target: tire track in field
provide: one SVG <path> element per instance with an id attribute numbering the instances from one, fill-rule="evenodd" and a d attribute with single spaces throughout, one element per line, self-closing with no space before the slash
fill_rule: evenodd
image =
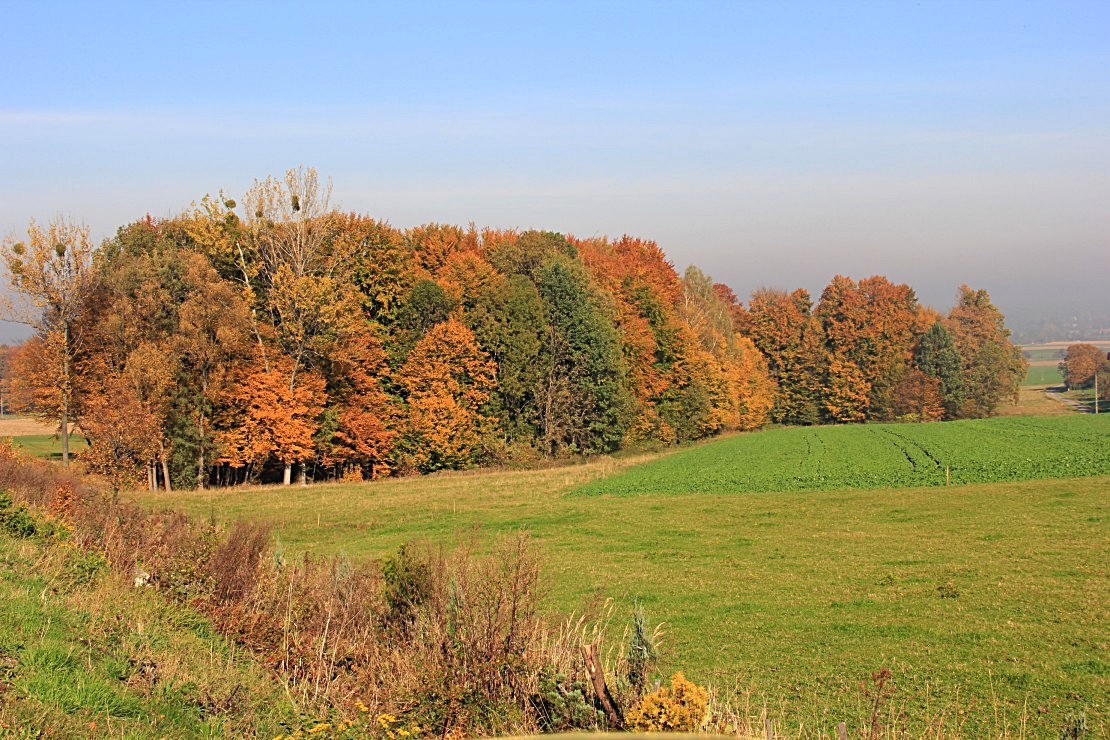
<path id="1" fill-rule="evenodd" d="M 918 441 L 905 435 L 889 429 L 883 429 L 882 432 L 895 440 L 900 440 L 902 444 L 897 441 L 891 441 L 903 454 L 906 458 L 910 460 L 915 472 L 917 472 L 919 468 L 917 461 L 911 456 L 909 449 L 914 448 L 918 450 L 929 460 L 933 463 L 933 468 L 938 471 L 944 467 L 943 463 L 926 447 Z"/>

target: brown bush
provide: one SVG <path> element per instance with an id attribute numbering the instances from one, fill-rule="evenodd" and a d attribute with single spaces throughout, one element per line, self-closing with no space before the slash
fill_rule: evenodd
<path id="1" fill-rule="evenodd" d="M 240 600 L 251 592 L 255 585 L 260 561 L 270 544 L 271 528 L 268 524 L 237 521 L 226 537 L 215 549 L 208 561 L 208 574 L 213 584 L 213 595 L 217 602 L 222 604 Z"/>

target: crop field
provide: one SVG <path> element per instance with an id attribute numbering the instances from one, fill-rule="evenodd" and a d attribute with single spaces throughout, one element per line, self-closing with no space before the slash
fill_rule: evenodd
<path id="1" fill-rule="evenodd" d="M 878 424 L 849 426 L 775 429 L 725 439 L 686 450 L 585 485 L 578 490 L 579 495 L 616 495 L 798 491 L 924 486 L 1061 478 L 1089 475 L 1110 475 L 1110 415 L 1100 417 L 1071 415 L 1048 418 L 1016 417 L 931 424 Z"/>
<path id="2" fill-rule="evenodd" d="M 795 449 L 795 466 L 814 430 L 782 430 L 735 436 L 669 454 L 613 459 L 553 469 L 446 474 L 363 484 L 137 495 L 147 506 L 184 508 L 197 517 L 268 519 L 286 555 L 308 552 L 357 558 L 385 556 L 407 541 L 438 543 L 523 529 L 531 533 L 544 558 L 548 609 L 562 615 L 601 595 L 613 598 L 619 616 L 642 604 L 650 620 L 667 622 L 662 675 L 678 669 L 733 696 L 757 715 L 764 706 L 785 733 L 829 732 L 841 718 L 859 725 L 869 712 L 861 684 L 882 667 L 892 669 L 891 707 L 905 715 L 910 736 L 922 736 L 934 725 L 963 736 L 1058 737 L 1068 714 L 1083 711 L 1095 737 L 1108 730 L 1110 583 L 1110 476 L 1014 482 L 904 488 L 914 477 L 896 474 L 890 487 L 847 490 L 852 480 L 875 481 L 883 469 L 912 470 L 907 455 L 923 466 L 935 465 L 918 444 L 978 475 L 1076 473 L 1069 463 L 1104 454 L 1110 428 L 1092 416 L 1059 418 L 1013 417 L 969 425 L 825 428 L 821 437 L 829 478 L 809 477 L 819 491 L 775 490 L 760 468 L 777 469 L 773 441 Z M 654 487 L 631 488 L 633 480 L 655 480 Z M 761 481 L 759 488 L 738 488 L 747 480 Z"/>

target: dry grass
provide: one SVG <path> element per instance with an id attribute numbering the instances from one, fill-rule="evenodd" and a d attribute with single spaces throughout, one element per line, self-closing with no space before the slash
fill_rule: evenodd
<path id="1" fill-rule="evenodd" d="M 1049 397 L 1045 392 L 1046 386 L 1022 386 L 1019 392 L 1019 400 L 1017 404 L 1003 403 L 997 410 L 997 416 L 1064 416 L 1073 415 L 1077 413 L 1067 406 Z"/>
<path id="2" fill-rule="evenodd" d="M 0 438 L 25 436 L 52 435 L 59 430 L 59 424 L 50 424 L 28 417 L 6 415 L 0 418 Z"/>

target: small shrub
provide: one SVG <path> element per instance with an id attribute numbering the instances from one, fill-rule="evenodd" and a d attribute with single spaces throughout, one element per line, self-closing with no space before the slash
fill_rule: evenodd
<path id="1" fill-rule="evenodd" d="M 647 634 L 642 606 L 637 605 L 633 617 L 633 624 L 632 633 L 625 658 L 627 667 L 626 676 L 630 687 L 638 697 L 642 694 L 647 678 L 648 673 L 653 669 L 658 658 L 654 636 Z"/>
<path id="2" fill-rule="evenodd" d="M 1087 725 L 1084 711 L 1077 714 L 1068 714 L 1065 718 L 1065 727 L 1060 736 L 1060 740 L 1079 740 L 1087 736 Z"/>
<path id="3" fill-rule="evenodd" d="M 671 688 L 663 687 L 647 695 L 629 711 L 627 718 L 629 727 L 640 732 L 692 732 L 701 726 L 706 716 L 709 698 L 707 690 L 685 679 L 682 673 L 678 671 L 671 679 Z"/>
<path id="4" fill-rule="evenodd" d="M 604 724 L 604 714 L 594 706 L 588 697 L 590 691 L 584 681 L 579 680 L 571 681 L 565 676 L 546 669 L 539 675 L 537 692 L 530 700 L 543 732 L 552 733 L 567 732 L 577 730 L 595 730 Z"/>
<path id="5" fill-rule="evenodd" d="M 20 538 L 29 538 L 35 535 L 38 529 L 35 520 L 25 506 L 21 505 L 13 506 L 10 499 L 5 492 L 6 505 L 0 506 L 0 526 L 10 535 Z"/>
<path id="6" fill-rule="evenodd" d="M 224 603 L 241 600 L 251 592 L 257 579 L 258 567 L 262 556 L 270 542 L 271 530 L 268 525 L 240 520 L 236 522 L 226 538 L 214 551 L 208 566 L 208 571 L 214 586 L 214 595 L 219 602 Z"/>
<path id="7" fill-rule="evenodd" d="M 100 553 L 94 552 L 85 553 L 78 551 L 72 554 L 68 560 L 65 575 L 65 580 L 70 587 L 75 587 L 91 583 L 99 574 L 107 569 L 108 564 L 106 560 Z"/>
<path id="8" fill-rule="evenodd" d="M 382 565 L 382 575 L 385 587 L 384 595 L 388 611 L 386 619 L 394 627 L 406 633 L 415 617 L 416 609 L 428 599 L 432 591 L 431 573 L 428 563 L 413 556 L 407 545 L 402 545 L 394 556 L 387 558 Z"/>

